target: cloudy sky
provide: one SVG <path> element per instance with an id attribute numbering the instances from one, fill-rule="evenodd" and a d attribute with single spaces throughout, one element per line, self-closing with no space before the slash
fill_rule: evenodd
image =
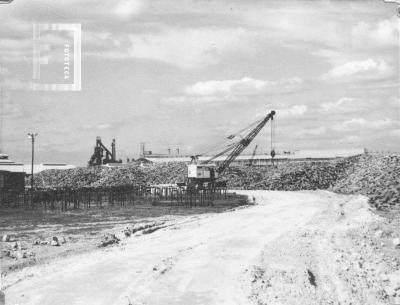
<path id="1" fill-rule="evenodd" d="M 3 89 L 3 103 L 0 109 L 2 121 L 2 150 L 16 161 L 27 162 L 30 157 L 30 144 L 26 134 L 31 131 L 37 132 L 37 162 L 66 162 L 83 165 L 89 160 L 97 135 L 101 136 L 106 144 L 116 137 L 119 158 L 137 157 L 140 142 L 146 142 L 147 149 L 166 154 L 168 148 L 180 147 L 181 152 L 190 154 L 202 152 L 219 143 L 234 131 L 239 130 L 272 110 L 276 110 L 276 146 L 278 150 L 352 148 L 400 150 L 399 53 L 399 22 L 395 5 L 378 1 L 309 1 L 145 0 L 122 0 L 106 1 L 84 0 L 15 0 L 9 5 L 0 5 L 0 79 Z M 78 23 L 82 25 L 82 90 L 78 92 L 54 92 L 32 91 L 33 71 L 33 24 Z M 48 63 L 41 71 L 41 82 L 63 81 L 63 46 L 70 38 L 65 32 L 41 33 L 52 44 L 41 53 Z M 267 150 L 267 128 L 256 140 L 261 152 Z"/>

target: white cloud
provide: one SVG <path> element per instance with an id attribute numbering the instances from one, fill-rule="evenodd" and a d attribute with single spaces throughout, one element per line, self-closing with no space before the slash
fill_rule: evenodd
<path id="1" fill-rule="evenodd" d="M 186 95 L 210 96 L 254 95 L 277 92 L 292 91 L 299 88 L 302 82 L 300 78 L 290 78 L 292 79 L 274 81 L 253 79 L 249 77 L 245 77 L 237 80 L 229 80 L 213 81 L 199 82 L 186 88 L 185 91 Z"/>
<path id="2" fill-rule="evenodd" d="M 399 137 L 400 139 L 400 127 L 399 129 L 395 129 L 390 132 L 390 134 L 396 137 Z"/>
<path id="3" fill-rule="evenodd" d="M 4 118 L 4 117 L 9 118 L 14 118 L 21 117 L 22 113 L 21 109 L 18 106 L 10 104 L 11 103 L 6 103 L 3 107 L 1 116 Z"/>
<path id="4" fill-rule="evenodd" d="M 184 90 L 184 95 L 170 97 L 162 99 L 163 103 L 173 104 L 190 103 L 204 103 L 227 102 L 235 102 L 242 101 L 244 97 L 259 95 L 268 95 L 288 93 L 293 92 L 301 88 L 302 80 L 296 77 L 285 80 L 280 80 L 274 81 L 254 79 L 250 77 L 245 77 L 235 80 L 217 80 L 198 82 L 192 85 L 188 86 Z"/>
<path id="5" fill-rule="evenodd" d="M 343 106 L 346 105 L 355 101 L 355 99 L 351 98 L 343 97 L 336 102 L 330 103 L 324 103 L 320 105 L 321 111 L 324 112 L 339 111 L 343 109 L 342 105 Z"/>
<path id="6" fill-rule="evenodd" d="M 339 101 L 328 103 L 324 103 L 320 105 L 320 111 L 324 113 L 343 113 L 356 112 L 362 110 L 361 107 L 361 101 L 357 99 L 348 97 L 343 97 L 338 100 Z"/>
<path id="7" fill-rule="evenodd" d="M 367 47 L 373 48 L 386 47 L 397 47 L 399 42 L 399 24 L 398 17 L 394 16 L 390 19 L 381 20 L 375 23 L 360 22 L 353 28 L 351 32 L 352 42 L 353 46 L 364 49 Z"/>
<path id="8" fill-rule="evenodd" d="M 136 15 L 142 12 L 144 8 L 144 2 L 143 2 L 139 0 L 120 0 L 115 3 L 115 7 L 114 12 L 117 16 L 119 16 L 123 18 L 127 18 L 133 15 Z"/>
<path id="9" fill-rule="evenodd" d="M 214 96 L 187 96 L 184 95 L 180 96 L 174 96 L 162 99 L 161 102 L 165 104 L 206 104 L 220 102 L 232 102 L 237 101 L 237 99 L 232 97 L 231 98 Z"/>
<path id="10" fill-rule="evenodd" d="M 84 130 L 95 130 L 99 131 L 108 130 L 112 128 L 113 127 L 109 124 L 105 124 L 93 125 L 86 124 L 81 127 Z"/>
<path id="11" fill-rule="evenodd" d="M 321 126 L 317 128 L 307 129 L 303 129 L 298 132 L 298 135 L 301 136 L 317 136 L 325 134 L 327 132 L 327 128 L 325 126 Z"/>
<path id="12" fill-rule="evenodd" d="M 9 72 L 8 68 L 4 67 L 0 65 L 0 76 L 4 76 L 9 74 Z"/>
<path id="13" fill-rule="evenodd" d="M 30 81 L 25 81 L 16 79 L 8 78 L 0 82 L 1 85 L 8 89 L 13 90 L 31 90 L 32 88 L 32 82 Z"/>
<path id="14" fill-rule="evenodd" d="M 327 81 L 331 80 L 341 82 L 349 81 L 366 80 L 377 80 L 384 79 L 389 77 L 393 74 L 393 70 L 383 59 L 375 60 L 371 58 L 363 61 L 356 61 L 348 62 L 344 64 L 334 67 L 333 69 L 323 76 L 323 79 Z"/>
<path id="15" fill-rule="evenodd" d="M 129 58 L 146 59 L 158 61 L 183 68 L 200 68 L 211 65 L 215 65 L 222 59 L 224 54 L 231 52 L 246 52 L 246 54 L 250 54 L 254 52 L 249 43 L 253 34 L 240 27 L 234 28 L 203 27 L 195 28 L 181 28 L 169 27 L 160 27 L 144 33 L 127 34 L 123 33 L 86 33 L 87 37 L 87 42 L 91 44 L 86 54 L 112 59 L 125 59 Z M 99 53 L 99 46 L 101 50 Z"/>
<path id="16" fill-rule="evenodd" d="M 277 112 L 277 118 L 290 118 L 302 116 L 307 112 L 308 107 L 305 105 L 295 105 L 289 108 L 278 109 L 276 112 Z"/>
<path id="17" fill-rule="evenodd" d="M 171 104 L 194 103 L 203 104 L 221 102 L 236 102 L 243 101 L 243 97 L 259 95 L 268 95 L 288 93 L 293 92 L 300 89 L 303 81 L 297 77 L 291 78 L 284 80 L 271 81 L 267 80 L 256 79 L 249 77 L 244 77 L 240 79 L 228 80 L 215 80 L 199 82 L 189 86 L 184 89 L 184 95 L 168 97 L 162 99 L 162 103 Z"/>
<path id="18" fill-rule="evenodd" d="M 353 144 L 358 143 L 362 140 L 361 139 L 359 136 L 352 135 L 348 135 L 341 139 L 339 139 L 339 143 Z"/>
<path id="19" fill-rule="evenodd" d="M 372 130 L 376 130 L 384 128 L 389 128 L 389 127 L 398 125 L 398 122 L 392 120 L 388 118 L 387 118 L 380 120 L 368 120 L 364 118 L 353 118 L 350 120 L 348 120 L 338 124 L 332 125 L 332 129 L 336 131 L 346 131 L 367 130 L 365 129 Z"/>

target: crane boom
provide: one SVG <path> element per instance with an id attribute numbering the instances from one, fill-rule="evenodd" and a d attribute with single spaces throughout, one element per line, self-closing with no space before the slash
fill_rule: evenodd
<path id="1" fill-rule="evenodd" d="M 216 170 L 220 176 L 223 173 L 236 158 L 236 157 L 240 155 L 244 150 L 253 140 L 265 125 L 271 118 L 272 121 L 275 114 L 275 111 L 271 111 L 250 133 L 243 138 L 229 155 L 220 165 Z"/>

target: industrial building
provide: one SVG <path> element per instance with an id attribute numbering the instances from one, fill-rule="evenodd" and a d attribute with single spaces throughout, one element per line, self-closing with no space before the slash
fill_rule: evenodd
<path id="1" fill-rule="evenodd" d="M 33 169 L 33 173 L 36 174 L 41 172 L 41 171 L 54 169 L 61 170 L 71 169 L 76 168 L 76 166 L 63 163 L 41 163 L 39 164 L 34 164 Z M 29 164 L 25 164 L 24 167 L 24 172 L 28 175 L 32 174 L 31 173 L 31 165 Z"/>
<path id="2" fill-rule="evenodd" d="M 16 172 L 4 171 L 0 170 L 0 191 L 17 191 L 19 192 L 24 190 L 25 184 L 25 173 L 23 172 Z"/>
<path id="3" fill-rule="evenodd" d="M 350 149 L 346 150 L 299 150 L 291 152 L 287 152 L 277 153 L 274 158 L 274 162 L 307 161 L 321 161 L 354 156 L 363 154 L 365 149 Z M 261 154 L 257 155 L 238 155 L 231 165 L 242 166 L 249 165 L 250 163 L 254 166 L 263 166 L 272 164 L 272 157 L 267 154 Z M 187 156 L 179 156 L 157 155 L 151 154 L 153 155 L 146 155 L 137 160 L 144 164 L 149 163 L 160 163 L 181 162 L 189 164 L 191 161 L 191 157 Z M 225 160 L 226 156 L 223 155 L 213 159 L 213 163 L 217 164 Z M 211 158 L 211 156 L 200 156 L 199 161 L 205 161 Z"/>
<path id="4" fill-rule="evenodd" d="M 31 168 L 32 168 L 31 164 L 27 164 L 17 163 L 11 160 L 8 155 L 4 154 L 0 154 L 0 171 L 4 171 L 22 173 L 29 175 L 31 174 Z M 76 168 L 76 166 L 63 163 L 42 163 L 38 164 L 33 164 L 33 173 L 35 174 L 45 170 L 56 169 L 67 169 Z"/>
<path id="5" fill-rule="evenodd" d="M 10 190 L 15 191 L 24 191 L 25 176 L 25 172 L 23 170 L 23 164 L 19 164 L 14 162 L 8 158 L 8 155 L 4 154 L 0 154 L 0 191 Z"/>

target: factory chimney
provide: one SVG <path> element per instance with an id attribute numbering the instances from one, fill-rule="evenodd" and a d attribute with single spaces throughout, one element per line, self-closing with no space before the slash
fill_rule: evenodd
<path id="1" fill-rule="evenodd" d="M 145 142 L 141 142 L 140 145 L 140 155 L 141 157 L 145 157 Z"/>
<path id="2" fill-rule="evenodd" d="M 112 157 L 112 162 L 116 161 L 116 150 L 115 139 L 112 139 L 112 154 L 111 159 Z"/>

